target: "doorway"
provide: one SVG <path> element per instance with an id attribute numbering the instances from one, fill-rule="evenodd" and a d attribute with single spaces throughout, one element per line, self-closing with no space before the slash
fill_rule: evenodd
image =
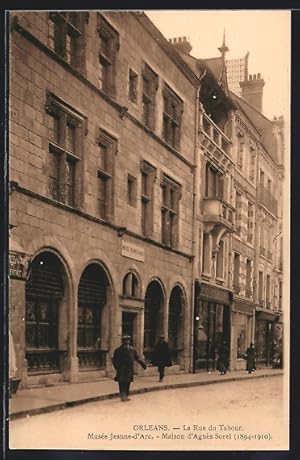
<path id="1" fill-rule="evenodd" d="M 122 312 L 122 336 L 125 335 L 130 335 L 131 339 L 131 345 L 135 347 L 136 345 L 136 336 L 135 332 L 136 318 L 136 313 L 126 312 Z"/>

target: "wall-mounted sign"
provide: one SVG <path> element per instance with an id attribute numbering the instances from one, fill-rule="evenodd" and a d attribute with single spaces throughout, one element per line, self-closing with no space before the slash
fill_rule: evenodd
<path id="1" fill-rule="evenodd" d="M 31 258 L 28 254 L 11 251 L 9 251 L 9 274 L 10 278 L 12 278 L 26 280 L 28 273 L 29 263 Z"/>
<path id="2" fill-rule="evenodd" d="M 126 242 L 127 241 L 122 241 L 122 256 L 130 258 L 139 261 L 144 262 L 144 248 L 143 248 L 132 243 Z"/>

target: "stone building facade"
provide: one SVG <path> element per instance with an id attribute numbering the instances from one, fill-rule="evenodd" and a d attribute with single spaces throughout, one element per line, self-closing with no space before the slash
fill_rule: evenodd
<path id="1" fill-rule="evenodd" d="M 216 369 L 219 345 L 225 339 L 230 346 L 230 365 L 233 370 L 244 366 L 243 355 L 250 341 L 256 341 L 261 364 L 271 364 L 274 341 L 280 342 L 282 275 L 281 235 L 283 160 L 283 119 L 268 121 L 255 106 L 255 93 L 261 102 L 263 84 L 259 78 L 244 86 L 242 99 L 229 91 L 226 76 L 225 43 L 220 47 L 221 57 L 204 61 L 190 56 L 191 47 L 185 39 L 166 40 L 145 14 L 133 12 L 13 12 L 10 17 L 10 96 L 9 100 L 10 218 L 10 292 L 9 325 L 15 344 L 19 377 L 23 386 L 62 381 L 75 382 L 113 375 L 111 356 L 123 333 L 130 333 L 134 345 L 149 363 L 147 374 L 155 371 L 151 365 L 151 351 L 160 333 L 167 337 L 172 351 L 173 365 L 169 372 L 186 372 Z M 247 103 L 247 87 L 252 95 Z"/>
<path id="2" fill-rule="evenodd" d="M 217 364 L 218 348 L 223 339 L 230 345 L 230 369 L 243 369 L 245 365 L 243 357 L 251 341 L 256 344 L 258 365 L 272 365 L 274 360 L 282 354 L 282 290 L 283 282 L 282 249 L 282 201 L 283 185 L 284 123 L 282 117 L 271 121 L 262 115 L 264 81 L 260 75 L 248 75 L 247 66 L 243 72 L 243 78 L 240 84 L 241 98 L 229 90 L 225 55 L 228 50 L 224 40 L 220 49 L 221 57 L 204 60 L 196 59 L 190 55 L 191 48 L 184 37 L 170 40 L 188 64 L 201 79 L 198 149 L 199 166 L 196 170 L 197 196 L 199 201 L 197 208 L 198 245 L 196 251 L 194 323 L 194 369 L 215 369 Z"/>
<path id="3" fill-rule="evenodd" d="M 10 302 L 10 326 L 16 347 L 18 373 L 23 385 L 61 381 L 77 381 L 113 375 L 111 356 L 123 332 L 130 333 L 135 347 L 150 361 L 151 351 L 160 333 L 168 336 L 173 355 L 174 371 L 190 372 L 192 356 L 191 334 L 193 285 L 193 203 L 196 103 L 199 80 L 144 14 L 120 12 L 16 12 L 11 14 L 10 49 L 10 221 L 11 225 Z"/>

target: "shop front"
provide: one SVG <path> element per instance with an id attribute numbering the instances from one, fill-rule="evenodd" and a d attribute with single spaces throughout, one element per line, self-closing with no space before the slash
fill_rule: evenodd
<path id="1" fill-rule="evenodd" d="M 225 340 L 230 348 L 230 308 L 232 293 L 230 291 L 203 283 L 196 283 L 195 292 L 194 333 L 194 343 L 193 366 L 194 372 L 216 370 L 217 366 L 218 350 L 223 340 Z"/>
<path id="2" fill-rule="evenodd" d="M 256 310 L 255 331 L 255 344 L 256 352 L 257 366 L 273 366 L 274 354 L 275 350 L 274 345 L 274 339 L 276 342 L 276 327 L 279 318 L 279 314 L 265 309 L 259 309 L 257 306 Z"/>
<path id="3" fill-rule="evenodd" d="M 236 370 L 245 369 L 245 361 L 244 357 L 247 349 L 252 341 L 254 343 L 254 329 L 255 307 L 255 303 L 242 299 L 234 298 L 232 310 L 231 325 L 232 325 L 231 330 L 232 345 L 231 350 L 231 367 Z"/>

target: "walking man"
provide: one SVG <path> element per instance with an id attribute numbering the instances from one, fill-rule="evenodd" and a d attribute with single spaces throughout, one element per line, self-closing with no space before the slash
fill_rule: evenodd
<path id="1" fill-rule="evenodd" d="M 171 353 L 168 344 L 165 340 L 165 339 L 163 335 L 161 335 L 158 342 L 155 346 L 153 350 L 152 361 L 152 363 L 158 367 L 159 375 L 159 382 L 163 381 L 164 375 L 164 371 L 166 366 L 168 367 L 172 365 L 171 358 Z"/>
<path id="2" fill-rule="evenodd" d="M 124 402 L 129 400 L 129 392 L 130 384 L 133 380 L 134 372 L 134 361 L 136 361 L 146 370 L 146 364 L 136 351 L 130 344 L 131 337 L 128 335 L 124 335 L 122 338 L 122 345 L 115 349 L 112 361 L 114 366 L 116 370 L 116 375 L 115 379 L 119 384 L 119 390 L 121 401 Z"/>

